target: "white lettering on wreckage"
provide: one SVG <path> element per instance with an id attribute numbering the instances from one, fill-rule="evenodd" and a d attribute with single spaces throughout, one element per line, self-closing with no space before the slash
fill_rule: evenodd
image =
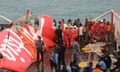
<path id="1" fill-rule="evenodd" d="M 10 29 L 6 29 L 7 32 L 10 32 L 11 35 L 12 32 L 13 36 L 14 34 L 17 39 L 14 38 L 10 35 L 9 36 L 9 40 L 8 38 L 8 34 L 6 34 L 5 39 L 4 37 L 3 42 L 0 47 L 1 47 L 0 50 L 0 51 L 3 55 L 4 56 L 9 60 L 12 61 L 16 61 L 17 60 L 15 56 L 19 56 L 19 54 L 21 51 L 21 49 L 23 49 L 32 57 L 31 53 L 26 49 L 28 48 L 25 48 L 21 38 L 20 39 L 20 35 L 19 37 L 15 32 Z M 42 31 L 45 21 L 45 19 L 44 18 L 40 18 L 40 22 L 41 22 L 37 32 L 35 34 L 34 29 L 35 28 L 28 26 L 30 30 L 29 32 L 26 28 L 23 28 L 23 33 L 31 42 L 35 42 L 33 41 L 36 40 L 38 35 L 42 36 Z M 21 62 L 25 63 L 25 61 L 26 63 L 25 58 L 21 57 L 19 58 Z"/>
<path id="2" fill-rule="evenodd" d="M 30 31 L 29 31 L 25 28 L 23 28 L 23 33 L 30 41 L 34 43 L 34 40 L 36 40 L 38 35 L 40 35 L 42 37 L 43 28 L 45 21 L 45 19 L 44 18 L 40 18 L 40 23 L 38 29 L 38 31 L 36 32 L 34 31 L 34 27 L 28 25 L 28 27 Z"/>
<path id="3" fill-rule="evenodd" d="M 21 56 L 18 54 L 23 51 L 21 50 L 23 50 L 31 56 L 32 56 L 30 52 L 25 48 L 23 43 L 21 39 L 16 33 L 9 29 L 6 29 L 7 32 L 11 32 L 9 33 L 12 34 L 16 37 L 16 39 L 12 37 L 14 36 L 9 35 L 9 40 L 8 38 L 8 34 L 6 34 L 5 39 L 4 37 L 3 42 L 0 47 L 1 47 L 0 50 L 0 51 L 3 55 L 5 57 L 9 60 L 12 61 L 16 61 L 17 60 L 15 56 Z M 25 59 L 26 58 L 20 57 L 19 57 L 20 61 L 24 63 L 26 62 Z"/>

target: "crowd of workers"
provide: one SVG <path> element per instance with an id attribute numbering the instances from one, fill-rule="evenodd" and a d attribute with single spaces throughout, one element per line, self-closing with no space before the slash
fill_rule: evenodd
<path id="1" fill-rule="evenodd" d="M 85 24 L 82 24 L 80 18 L 78 18 L 74 20 L 74 21 L 73 23 L 71 19 L 70 18 L 67 22 L 67 24 L 64 20 L 63 18 L 61 22 L 60 20 L 57 25 L 57 22 L 54 20 L 53 19 L 54 25 L 55 25 L 57 29 L 58 41 L 62 41 L 65 45 L 67 47 L 72 47 L 73 41 L 74 43 L 75 38 L 78 38 L 80 42 L 81 41 L 88 41 L 89 39 L 89 42 L 102 41 L 106 42 L 107 40 L 107 42 L 112 41 L 112 40 L 114 36 L 114 28 L 113 23 L 112 25 L 110 21 L 105 21 L 105 19 L 97 21 L 93 20 L 88 20 L 87 18 Z"/>

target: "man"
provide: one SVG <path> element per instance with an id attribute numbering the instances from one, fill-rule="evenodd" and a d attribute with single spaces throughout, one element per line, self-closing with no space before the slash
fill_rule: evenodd
<path id="1" fill-rule="evenodd" d="M 103 57 L 100 57 L 98 63 L 100 67 L 103 71 L 103 72 L 107 72 L 107 66 L 106 65 Z"/>
<path id="2" fill-rule="evenodd" d="M 98 26 L 98 30 L 99 40 L 101 41 L 105 41 L 105 25 L 103 21 L 104 20 L 100 20 Z"/>
<path id="3" fill-rule="evenodd" d="M 74 60 L 76 65 L 78 65 L 80 60 L 80 47 L 78 42 L 78 38 L 75 38 L 75 40 L 72 47 L 73 49 L 73 54 Z"/>
<path id="4" fill-rule="evenodd" d="M 84 27 L 81 23 L 78 29 L 78 35 L 79 41 L 83 41 L 83 39 Z"/>
<path id="5" fill-rule="evenodd" d="M 106 50 L 102 50 L 103 54 L 104 52 L 103 61 L 105 62 L 107 69 L 107 71 L 110 70 L 112 62 L 111 57 L 110 57 L 108 52 Z"/>
<path id="6" fill-rule="evenodd" d="M 54 48 L 54 51 L 53 49 L 52 53 L 50 57 L 50 61 L 51 71 L 54 72 L 55 71 L 56 72 L 58 67 L 58 45 L 57 44 Z"/>
<path id="7" fill-rule="evenodd" d="M 87 66 L 85 67 L 84 72 L 92 72 L 93 70 L 93 62 L 89 62 Z"/>
<path id="8" fill-rule="evenodd" d="M 65 58 L 64 57 L 66 49 L 64 45 L 62 44 L 64 43 L 59 43 L 58 46 L 59 44 L 58 51 L 58 66 L 64 65 L 65 67 Z"/>
<path id="9" fill-rule="evenodd" d="M 99 64 L 98 63 L 93 71 L 94 72 L 103 72 L 102 69 L 101 69 Z"/>
<path id="10" fill-rule="evenodd" d="M 40 57 L 39 59 L 40 56 L 39 55 L 41 54 L 42 68 L 42 72 L 44 72 L 44 51 L 45 45 L 40 36 L 38 36 L 38 40 L 36 41 L 37 51 L 37 68 L 39 72 L 39 67 L 40 59 L 39 61 Z"/>
<path id="11" fill-rule="evenodd" d="M 61 26 L 59 25 L 57 30 L 56 31 L 58 39 L 58 42 L 61 43 L 62 41 L 62 33 Z"/>

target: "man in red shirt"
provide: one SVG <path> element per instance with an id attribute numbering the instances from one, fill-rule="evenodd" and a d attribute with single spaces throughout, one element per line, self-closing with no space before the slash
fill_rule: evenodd
<path id="1" fill-rule="evenodd" d="M 100 41 L 104 41 L 105 39 L 105 25 L 103 21 L 104 20 L 100 20 L 98 26 L 98 33 L 99 39 Z"/>

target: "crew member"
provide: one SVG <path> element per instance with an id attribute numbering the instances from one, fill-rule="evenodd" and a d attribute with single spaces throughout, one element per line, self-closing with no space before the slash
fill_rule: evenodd
<path id="1" fill-rule="evenodd" d="M 98 27 L 98 31 L 99 39 L 100 41 L 104 41 L 105 37 L 105 26 L 103 22 L 103 20 L 100 20 Z"/>
<path id="2" fill-rule="evenodd" d="M 111 41 L 112 35 L 113 29 L 112 31 L 112 26 L 108 20 L 107 23 L 105 30 L 106 28 L 106 32 L 107 36 L 106 39 L 107 41 Z"/>
<path id="3" fill-rule="evenodd" d="M 44 72 L 44 55 L 45 45 L 42 39 L 41 40 L 41 36 L 38 36 L 38 40 L 36 41 L 37 51 L 37 68 L 39 72 L 39 66 L 40 60 L 40 56 L 41 54 L 42 67 L 42 72 Z"/>

